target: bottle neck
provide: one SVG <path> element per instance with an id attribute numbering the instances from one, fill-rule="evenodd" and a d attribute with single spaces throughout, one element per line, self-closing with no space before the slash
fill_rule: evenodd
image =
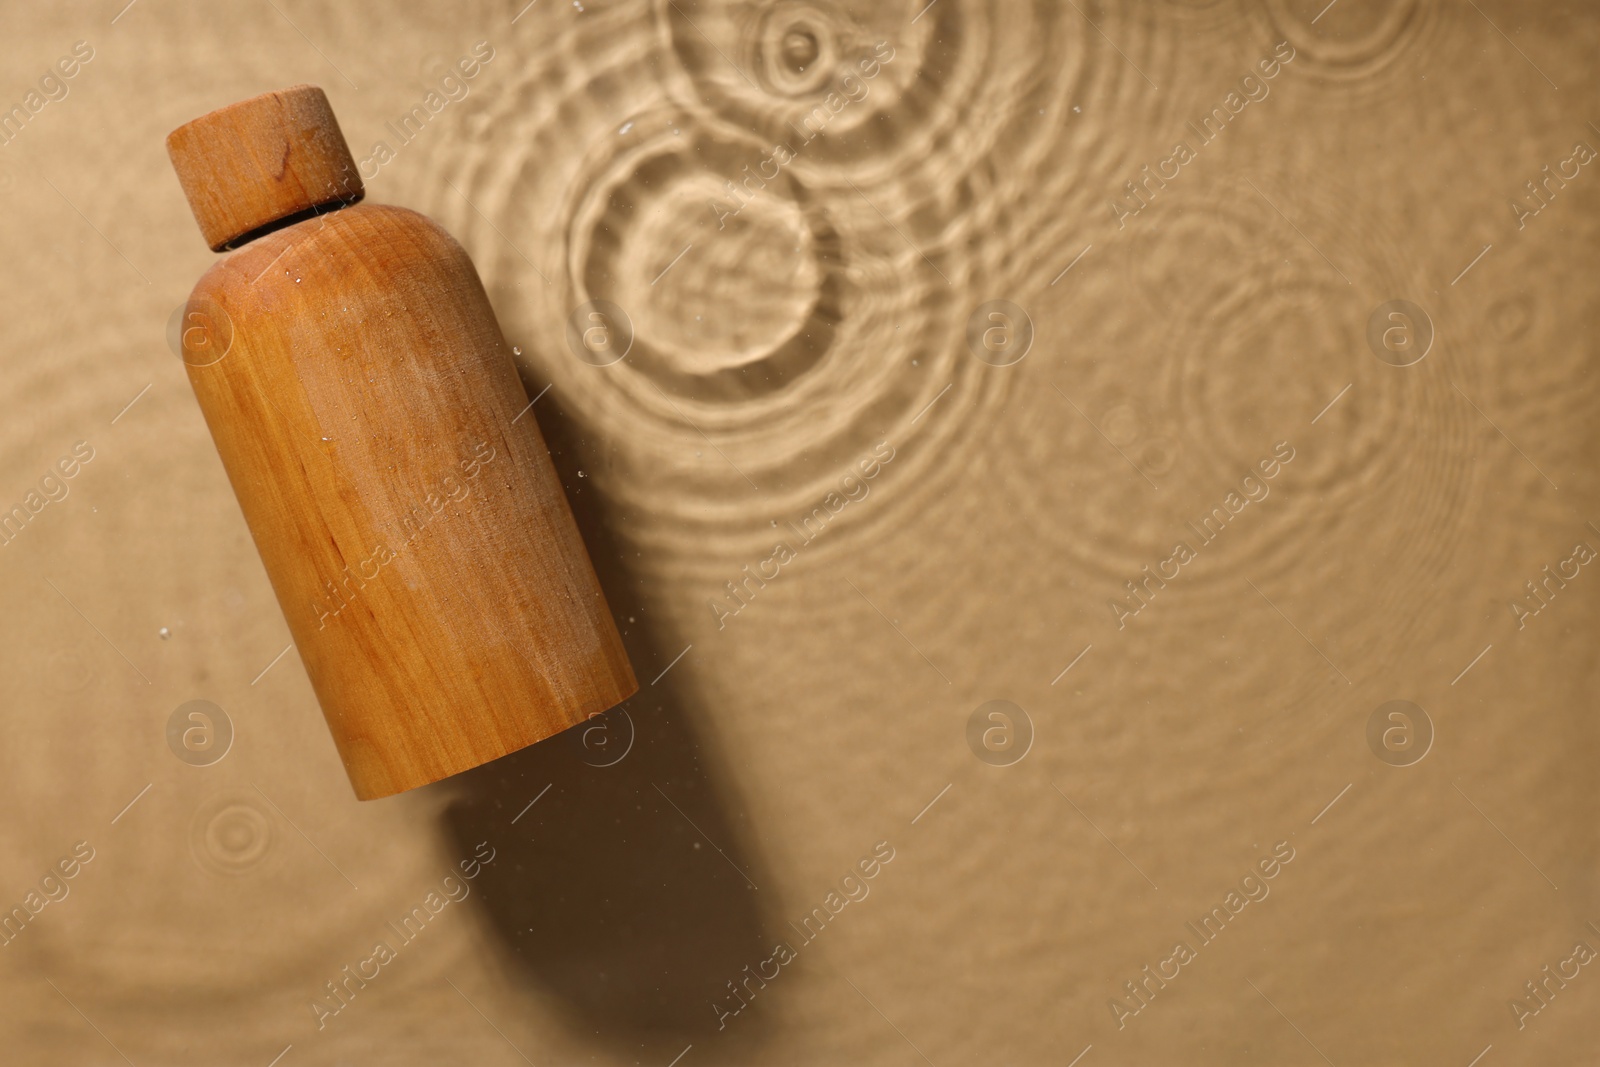
<path id="1" fill-rule="evenodd" d="M 361 201 L 364 196 L 364 191 L 357 191 L 352 198 L 333 199 L 287 215 L 256 228 L 230 241 L 216 251 L 222 252 L 233 251 L 259 238 L 308 220 L 331 214 Z"/>

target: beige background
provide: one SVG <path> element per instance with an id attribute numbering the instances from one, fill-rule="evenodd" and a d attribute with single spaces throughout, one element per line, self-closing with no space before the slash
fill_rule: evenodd
<path id="1" fill-rule="evenodd" d="M 95 456 L 0 554 L 1 647 L 10 723 L 0 779 L 0 898 L 10 907 L 81 840 L 95 856 L 0 955 L 8 1057 L 84 1064 L 595 1063 L 1441 1064 L 1579 1063 L 1593 1050 L 1600 980 L 1587 966 L 1521 1030 L 1508 1003 L 1583 940 L 1597 948 L 1595 658 L 1600 579 L 1588 566 L 1521 630 L 1508 603 L 1582 541 L 1599 550 L 1593 322 L 1600 174 L 1589 164 L 1521 229 L 1509 201 L 1600 133 L 1595 67 L 1600 18 L 1584 4 L 1432 0 L 1121 4 L 489 3 L 419 6 L 139 2 L 10 8 L 0 92 L 9 107 L 81 39 L 95 56 L 0 152 L 0 505 L 18 503 L 78 440 Z M 495 57 L 368 185 L 369 198 L 427 211 L 474 254 L 536 405 L 644 687 L 599 737 L 561 737 L 453 781 L 368 805 L 354 801 L 298 660 L 286 629 L 183 374 L 163 337 L 168 317 L 210 262 L 163 153 L 166 132 L 214 106 L 301 81 L 325 87 L 359 159 L 480 40 Z M 1123 1029 L 1107 1005 L 1282 840 L 1295 859 Z M 496 860 L 320 1032 L 310 1002 L 485 840 Z M 1109 604 L 1282 441 L 1295 459 L 1123 629 Z M 712 601 L 885 441 L 895 457 L 721 629 Z M 597 369 L 567 349 L 566 317 L 591 297 L 622 305 L 636 334 L 626 361 Z M 237 732 L 222 762 L 191 768 L 167 748 L 167 718 L 192 698 L 219 704 Z M 1436 735 L 1421 763 L 1387 766 L 1366 743 L 1373 710 L 1397 698 L 1425 708 Z M 1422 306 L 1436 336 L 1419 364 L 1380 363 L 1365 336 L 1374 309 L 1397 298 Z M 1021 363 L 992 367 L 968 349 L 968 318 L 990 299 L 1024 307 L 1034 338 Z M 967 745 L 968 717 L 990 699 L 1025 708 L 1034 738 L 1022 760 L 995 767 Z M 1212 143 L 1196 148 L 1195 123 L 1283 40 L 1295 55 Z M 792 927 L 883 841 L 895 857 L 811 944 Z M 1181 139 L 1196 155 L 1123 227 L 1108 203 Z M 718 1030 L 730 983 L 786 938 L 799 956 Z M 782 141 L 799 151 L 735 216 L 709 204 Z M 851 96 L 812 142 L 789 126 L 842 87 Z M 892 53 L 870 80 L 838 81 L 881 43 Z"/>

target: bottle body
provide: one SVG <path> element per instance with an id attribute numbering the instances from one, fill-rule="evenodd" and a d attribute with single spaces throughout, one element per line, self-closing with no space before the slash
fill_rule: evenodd
<path id="1" fill-rule="evenodd" d="M 430 782 L 513 752 L 622 702 L 638 687 L 488 298 L 465 251 L 434 222 L 402 208 L 358 204 L 269 233 L 215 265 L 198 283 L 189 302 L 215 325 L 184 340 L 189 377 L 358 797 L 372 799 Z"/>

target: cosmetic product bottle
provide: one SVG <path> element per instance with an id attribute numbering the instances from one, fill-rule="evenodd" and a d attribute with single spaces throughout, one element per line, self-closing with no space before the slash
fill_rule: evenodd
<path id="1" fill-rule="evenodd" d="M 203 275 L 182 313 L 182 350 L 186 371 L 357 796 L 369 800 L 423 785 L 511 753 L 613 707 L 638 690 L 631 668 L 506 341 L 468 254 L 440 225 L 408 209 L 362 203 L 363 183 L 325 95 L 316 87 L 299 86 L 247 99 L 194 120 L 168 135 L 167 150 L 207 245 L 227 254 Z"/>

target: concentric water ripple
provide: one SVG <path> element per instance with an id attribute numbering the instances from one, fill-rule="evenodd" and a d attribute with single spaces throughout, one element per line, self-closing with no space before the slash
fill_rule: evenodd
<path id="1" fill-rule="evenodd" d="M 573 25 L 574 46 L 591 57 L 582 86 L 556 84 L 557 72 L 530 68 L 512 85 L 474 97 L 468 129 L 492 123 L 513 152 L 490 158 L 463 144 L 455 183 L 494 228 L 461 215 L 479 261 L 534 378 L 552 381 L 558 402 L 587 429 L 580 465 L 595 471 L 594 487 L 620 504 L 672 521 L 639 526 L 660 548 L 741 553 L 770 539 L 773 522 L 809 511 L 883 441 L 895 449 L 892 478 L 905 488 L 900 506 L 939 488 L 972 425 L 996 418 L 1021 371 L 975 360 L 965 342 L 967 319 L 980 304 L 1002 298 L 1027 306 L 1104 215 L 1103 198 L 1128 168 L 1129 147 L 1084 111 L 1116 100 L 1135 110 L 1154 93 L 1137 69 L 1101 46 L 1095 25 L 1114 34 L 1134 62 L 1156 63 L 1174 44 L 1139 24 L 1042 3 L 996 15 L 987 5 L 955 2 L 864 20 L 842 6 L 790 0 L 764 4 L 661 4 L 656 38 L 604 14 Z M 623 309 L 632 343 L 621 361 L 597 367 L 567 352 L 567 317 L 596 300 Z M 440 214 L 462 213 L 443 192 Z M 655 85 L 637 75 L 641 67 L 660 73 Z"/>
<path id="2" fill-rule="evenodd" d="M 1318 546 L 1323 535 L 1374 508 L 1407 515 L 1407 523 L 1374 527 L 1372 552 L 1397 569 L 1376 600 L 1350 610 L 1383 613 L 1397 637 L 1425 614 L 1426 590 L 1465 533 L 1458 521 L 1479 480 L 1477 460 L 1485 444 L 1472 412 L 1450 385 L 1450 372 L 1471 374 L 1476 353 L 1452 343 L 1475 328 L 1445 320 L 1452 312 L 1434 298 L 1422 255 L 1395 239 L 1392 225 L 1324 190 L 1301 187 L 1267 172 L 1163 189 L 1106 254 L 1121 302 L 1120 315 L 1097 322 L 1089 359 L 1068 357 L 1056 382 L 1069 399 L 1055 432 L 1085 441 L 1087 460 L 1112 468 L 1105 477 L 1078 480 L 1070 529 L 1059 548 L 1103 600 L 1186 542 L 1202 559 L 1181 577 L 1182 588 L 1206 595 L 1166 598 L 1159 611 L 1173 622 L 1225 625 L 1247 578 L 1271 589 L 1307 588 L 1336 580 Z M 1436 316 L 1434 349 L 1422 363 L 1400 369 L 1380 362 L 1366 343 L 1367 320 L 1380 303 L 1410 294 L 1424 301 Z M 1261 501 L 1251 503 L 1208 544 L 1194 526 L 1273 454 L 1279 441 L 1294 450 Z M 1045 523 L 1061 513 L 1062 500 L 1002 467 L 1023 521 Z M 1116 340 L 1134 330 L 1149 334 L 1152 323 L 1165 324 L 1163 343 L 1124 347 Z M 1495 313 L 1509 331 L 1520 328 L 1527 311 L 1515 301 Z"/>
<path id="3" fill-rule="evenodd" d="M 262 873 L 270 869 L 279 835 L 270 813 L 259 799 L 247 793 L 218 794 L 207 799 L 196 810 L 190 824 L 189 839 L 191 853 L 198 866 L 209 873 L 231 877 L 241 877 Z"/>
<path id="4" fill-rule="evenodd" d="M 1335 102 L 1342 106 L 1353 94 L 1362 99 L 1395 94 L 1399 82 L 1413 79 L 1424 67 L 1434 45 L 1440 19 L 1437 0 L 1394 0 L 1390 2 L 1343 0 L 1335 6 L 1324 0 L 1267 0 L 1267 14 L 1275 30 L 1295 48 L 1297 69 L 1308 75 L 1339 86 L 1341 91 Z"/>

